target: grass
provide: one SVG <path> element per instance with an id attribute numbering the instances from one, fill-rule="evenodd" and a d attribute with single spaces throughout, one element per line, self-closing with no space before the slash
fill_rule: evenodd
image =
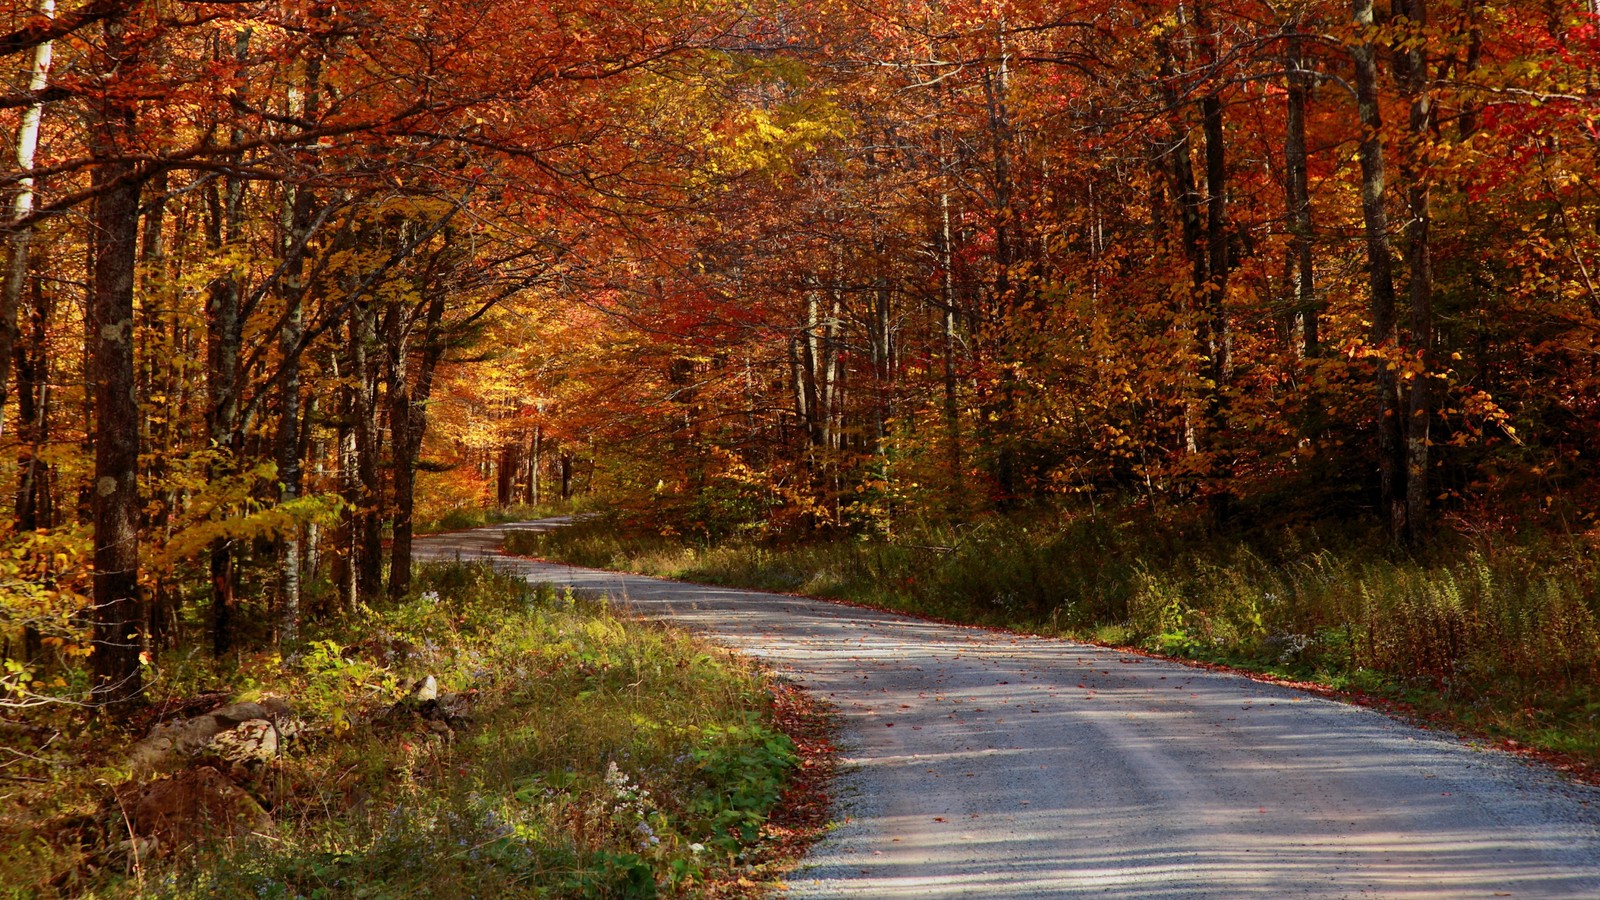
<path id="1" fill-rule="evenodd" d="M 970 528 L 925 527 L 892 540 L 837 539 L 782 545 L 755 543 L 691 545 L 599 518 L 545 535 L 514 534 L 507 549 L 582 564 L 712 583 L 831 597 L 951 620 L 1084 639 L 1232 666 L 1403 701 L 1422 713 L 1467 730 L 1572 757 L 1580 767 L 1600 766 L 1600 559 L 1586 538 L 1445 539 L 1425 555 L 1403 555 L 1354 532 L 1305 528 L 1222 535 L 1148 518 L 1060 514 L 988 521 Z"/>
<path id="2" fill-rule="evenodd" d="M 449 510 L 435 517 L 419 520 L 414 527 L 414 534 L 421 535 L 464 530 L 485 526 L 570 514 L 582 508 L 582 499 L 548 501 L 535 506 L 525 505 L 486 508 L 466 507 Z"/>
<path id="3" fill-rule="evenodd" d="M 774 684 L 752 664 L 676 630 L 616 616 L 603 605 L 576 601 L 479 565 L 424 568 L 412 598 L 317 637 L 298 661 L 263 654 L 224 674 L 196 662 L 159 673 L 153 692 L 188 696 L 211 682 L 239 698 L 270 694 L 285 698 L 309 726 L 288 752 L 240 782 L 271 814 L 274 826 L 261 837 L 206 843 L 137 862 L 115 848 L 126 833 L 114 797 L 123 775 L 113 762 L 133 739 L 98 721 L 59 714 L 17 748 L 32 759 L 6 768 L 0 830 L 0 896 L 499 897 L 599 897 L 712 896 L 748 893 L 773 874 L 757 864 L 766 821 L 798 764 L 794 744 L 774 723 Z M 425 674 L 472 701 L 466 722 L 446 730 L 415 716 L 384 715 Z"/>

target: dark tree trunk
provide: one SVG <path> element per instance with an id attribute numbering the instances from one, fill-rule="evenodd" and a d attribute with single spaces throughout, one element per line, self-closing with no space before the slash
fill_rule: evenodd
<path id="1" fill-rule="evenodd" d="M 413 516 L 415 501 L 415 483 L 421 448 L 427 427 L 427 404 L 430 398 L 435 371 L 444 349 L 440 328 L 446 291 L 433 285 L 421 326 L 421 348 L 414 382 L 409 382 L 405 364 L 406 350 L 402 344 L 396 351 L 389 391 L 392 440 L 395 508 L 390 568 L 389 597 L 398 601 L 410 590 L 412 570 Z"/>
<path id="2" fill-rule="evenodd" d="M 32 281 L 32 299 L 27 328 L 21 332 L 14 354 L 17 379 L 19 459 L 18 491 L 15 506 L 18 531 L 28 531 L 53 527 L 53 467 L 41 458 L 41 452 L 49 439 L 51 372 L 47 341 L 51 304 L 39 278 Z"/>
<path id="3" fill-rule="evenodd" d="M 1434 114 L 1428 87 L 1427 58 L 1420 40 L 1398 55 L 1395 62 L 1403 89 L 1411 96 L 1408 151 L 1402 154 L 1402 176 L 1405 180 L 1408 217 L 1405 230 L 1410 309 L 1410 348 L 1422 370 L 1411 379 L 1405 442 L 1405 537 L 1414 544 L 1423 540 L 1430 522 L 1429 502 L 1430 434 L 1433 408 L 1434 332 L 1430 191 L 1427 174 L 1422 169 L 1421 158 L 1432 131 Z M 1396 6 L 1413 23 L 1425 27 L 1429 18 L 1425 0 L 1409 0 Z"/>
<path id="4" fill-rule="evenodd" d="M 1232 335 L 1226 308 L 1227 285 L 1231 269 L 1231 251 L 1228 232 L 1228 201 L 1223 110 L 1220 97 L 1212 93 L 1202 100 L 1202 128 L 1205 138 L 1206 182 L 1206 271 L 1207 277 L 1203 290 L 1209 374 L 1212 383 L 1210 401 L 1214 428 L 1222 429 L 1221 410 L 1224 400 L 1223 394 L 1232 376 Z"/>
<path id="5" fill-rule="evenodd" d="M 1362 178 L 1362 207 L 1365 226 L 1369 288 L 1372 349 L 1379 354 L 1376 373 L 1379 489 L 1379 509 L 1391 538 L 1398 540 L 1405 534 L 1405 500 L 1401 411 L 1398 373 L 1391 358 L 1397 345 L 1396 301 L 1389 227 L 1385 205 L 1385 166 L 1378 92 L 1377 49 L 1369 40 L 1350 47 L 1355 66 L 1358 110 L 1362 132 L 1358 148 Z M 1358 28 L 1371 29 L 1374 23 L 1373 0 L 1353 0 L 1353 15 Z"/>
<path id="6" fill-rule="evenodd" d="M 243 439 L 240 426 L 241 380 L 240 364 L 244 318 L 238 272 L 229 270 L 214 280 L 208 288 L 207 321 L 207 420 L 213 458 L 208 475 L 214 480 L 235 474 Z M 218 538 L 210 544 L 208 565 L 211 587 L 213 655 L 221 658 L 231 647 L 238 578 L 233 544 L 228 538 Z M 243 239 L 245 180 L 226 176 L 220 189 L 214 180 L 207 186 L 208 246 L 215 254 Z M 216 47 L 218 55 L 230 51 L 236 61 L 242 61 L 248 50 L 250 30 L 237 31 L 232 48 Z M 243 139 L 243 133 L 237 126 L 230 136 L 235 143 Z"/>
<path id="7" fill-rule="evenodd" d="M 377 404 L 377 373 L 368 353 L 376 338 L 371 303 L 357 303 L 356 320 L 352 327 L 352 390 L 356 468 L 359 496 L 354 517 L 354 552 L 358 601 L 376 601 L 382 589 L 382 525 L 383 495 L 380 464 L 381 434 Z"/>
<path id="8" fill-rule="evenodd" d="M 542 425 L 534 425 L 531 441 L 531 450 L 528 461 L 528 502 L 536 508 L 541 501 L 541 479 L 542 445 L 543 440 Z"/>
<path id="9" fill-rule="evenodd" d="M 147 614 L 139 586 L 139 410 L 135 394 L 134 319 L 134 281 L 138 248 L 140 185 L 133 166 L 121 156 L 134 131 L 133 109 L 112 98 L 101 98 L 92 116 L 91 137 L 95 165 L 93 179 L 98 193 L 90 223 L 94 254 L 91 303 L 87 309 L 86 330 L 93 368 L 87 375 L 94 399 L 94 474 L 92 508 L 94 527 L 94 617 L 92 666 L 95 698 L 103 704 L 118 704 L 142 695 L 141 656 L 146 648 Z M 109 24 L 105 30 L 108 56 L 119 61 L 123 51 L 119 24 Z"/>
<path id="10" fill-rule="evenodd" d="M 207 423 L 213 456 L 208 475 L 213 481 L 233 476 L 236 470 L 241 438 L 239 430 L 240 378 L 239 371 L 243 323 L 240 290 L 236 274 L 230 271 L 217 277 L 208 287 L 207 314 Z M 219 538 L 210 543 L 208 564 L 211 586 L 211 633 L 213 654 L 220 657 L 230 651 L 233 635 L 232 617 L 236 601 L 237 579 L 234 548 L 231 539 Z M 208 247 L 218 253 L 242 235 L 243 181 L 229 178 L 220 189 L 213 181 L 208 192 Z"/>
<path id="11" fill-rule="evenodd" d="M 1233 470 L 1227 423 L 1227 390 L 1232 377 L 1232 334 L 1226 307 L 1227 286 L 1232 266 L 1228 229 L 1228 215 L 1223 107 L 1219 96 L 1211 93 L 1201 101 L 1206 166 L 1206 279 L 1201 288 L 1204 341 L 1207 358 L 1207 394 L 1206 403 L 1210 446 L 1213 456 L 1211 469 L 1214 489 L 1210 501 L 1213 515 L 1219 520 L 1226 520 L 1231 512 Z"/>
<path id="12" fill-rule="evenodd" d="M 32 282 L 32 299 L 27 328 L 16 327 L 11 346 L 16 376 L 18 460 L 18 483 L 14 506 L 16 531 L 25 532 L 50 527 L 51 467 L 40 459 L 41 449 L 48 439 L 49 409 L 49 357 L 45 354 L 49 307 L 39 278 L 33 277 Z M 42 635 L 32 624 L 23 624 L 21 659 L 36 663 L 42 656 Z M 13 243 L 13 257 L 6 278 L 17 280 L 16 289 L 19 295 L 28 279 L 27 254 L 19 261 Z M 3 385 L 0 385 L 0 412 L 4 406 Z M 12 240 L 23 240 L 24 252 L 27 244 L 21 235 L 14 235 Z M 8 653 L 0 653 L 0 659 L 6 658 Z"/>
<path id="13" fill-rule="evenodd" d="M 511 506 L 516 502 L 519 475 L 523 467 L 522 450 L 522 441 L 519 439 L 506 442 L 502 447 L 496 467 L 496 499 L 498 507 L 505 508 Z"/>
<path id="14" fill-rule="evenodd" d="M 1191 128 L 1182 113 L 1182 103 L 1177 87 L 1178 77 L 1174 66 L 1179 57 L 1170 40 L 1163 35 L 1156 44 L 1162 98 L 1175 120 L 1177 138 L 1172 144 L 1157 147 L 1157 153 L 1167 160 L 1166 175 L 1169 180 L 1179 222 L 1181 246 L 1190 268 L 1189 306 L 1184 311 L 1196 320 L 1196 356 L 1203 360 L 1211 359 L 1205 316 L 1209 259 L 1205 244 L 1205 205 L 1194 170 Z M 1199 454 L 1204 448 L 1201 407 L 1205 398 L 1186 397 L 1182 424 L 1184 448 L 1188 454 Z M 1153 220 L 1159 227 L 1166 218 L 1163 199 L 1157 191 L 1152 200 Z M 1157 240 L 1165 242 L 1168 236 L 1164 228 L 1157 231 Z"/>

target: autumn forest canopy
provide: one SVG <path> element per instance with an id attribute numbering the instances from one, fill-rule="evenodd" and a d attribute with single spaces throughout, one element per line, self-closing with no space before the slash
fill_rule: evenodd
<path id="1" fill-rule="evenodd" d="M 128 700 L 176 640 L 202 634 L 214 654 L 299 642 L 308 624 L 410 588 L 413 530 L 454 510 L 603 496 L 690 537 L 835 533 L 885 539 L 909 520 L 965 521 L 1048 502 L 1188 511 L 1208 522 L 1354 520 L 1399 546 L 1424 545 L 1437 531 L 1537 524 L 1589 531 L 1600 468 L 1600 10 L 1567 0 L 876 0 L 276 0 L 6 0 L 0 31 L 5 257 L 0 312 L 0 569 L 8 695 L 31 696 L 34 673 L 83 667 L 99 700 Z"/>

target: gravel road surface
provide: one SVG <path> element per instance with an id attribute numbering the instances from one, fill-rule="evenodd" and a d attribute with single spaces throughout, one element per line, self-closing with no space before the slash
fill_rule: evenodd
<path id="1" fill-rule="evenodd" d="M 686 584 L 502 557 L 497 562 L 536 581 L 607 593 L 648 615 L 672 620 L 768 662 L 835 704 L 842 714 L 845 773 L 838 790 L 843 824 L 823 839 L 791 879 L 789 896 L 803 898 L 1020 897 L 1241 898 L 1289 897 L 1600 898 L 1600 790 L 1569 783 L 1554 773 L 1358 708 L 1276 686 L 1081 644 L 944 625 L 805 598 Z M 550 527 L 557 519 L 419 539 L 418 557 L 437 559 L 496 557 L 505 530 Z"/>

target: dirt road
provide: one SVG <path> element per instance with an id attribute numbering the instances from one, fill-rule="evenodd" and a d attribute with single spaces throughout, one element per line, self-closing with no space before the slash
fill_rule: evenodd
<path id="1" fill-rule="evenodd" d="M 1600 790 L 1571 785 L 1555 775 L 1361 709 L 1245 679 L 1083 645 L 944 625 L 790 596 L 697 586 L 501 557 L 500 563 L 535 580 L 609 593 L 643 612 L 694 628 L 785 671 L 841 709 L 848 771 L 840 790 L 846 823 L 823 840 L 791 880 L 791 897 L 1016 897 L 1525 897 L 1600 898 Z M 523 524 L 421 539 L 418 556 L 438 559 L 495 556 L 503 531 Z"/>

